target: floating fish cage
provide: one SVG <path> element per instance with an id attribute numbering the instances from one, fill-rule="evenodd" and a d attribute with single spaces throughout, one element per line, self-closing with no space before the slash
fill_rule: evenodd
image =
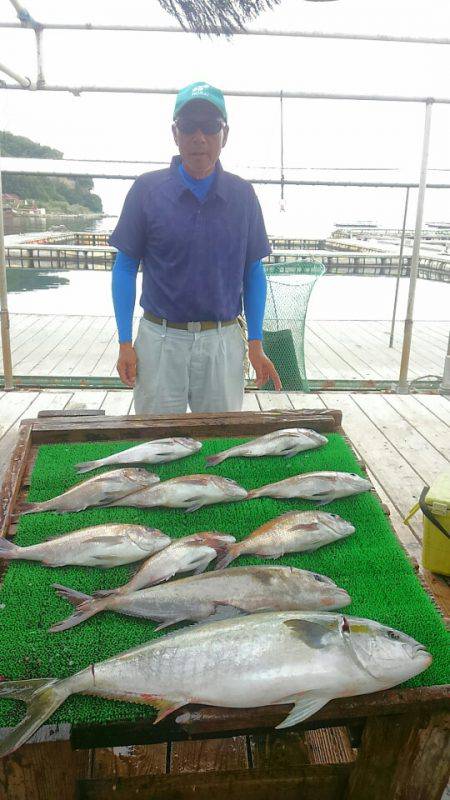
<path id="1" fill-rule="evenodd" d="M 350 593 L 353 602 L 344 613 L 380 621 L 415 637 L 433 654 L 433 663 L 426 671 L 396 688 L 360 696 L 333 699 L 307 720 L 285 732 L 273 730 L 291 710 L 291 704 L 242 709 L 188 705 L 155 725 L 153 707 L 78 695 L 69 698 L 22 749 L 2 760 L 4 800 L 11 800 L 22 780 L 30 798 L 137 798 L 190 797 L 235 800 L 283 796 L 333 800 L 413 798 L 440 800 L 445 773 L 445 712 L 448 707 L 448 652 L 446 634 L 439 610 L 396 537 L 384 507 L 374 491 L 333 501 L 326 509 L 351 521 L 357 532 L 316 552 L 290 553 L 275 563 L 316 571 L 329 576 Z M 218 530 L 240 538 L 284 511 L 312 509 L 309 501 L 264 499 L 205 507 L 189 515 L 178 509 L 91 508 L 78 513 L 21 515 L 25 502 L 50 498 L 80 481 L 73 465 L 115 453 L 125 445 L 168 436 L 191 436 L 204 441 L 202 451 L 176 462 L 150 466 L 163 479 L 207 471 L 204 457 L 256 436 L 287 427 L 311 428 L 326 435 L 329 444 L 288 459 L 272 457 L 228 459 L 212 470 L 250 489 L 306 471 L 341 470 L 365 476 L 365 469 L 341 427 L 341 412 L 308 410 L 143 417 L 107 417 L 97 412 L 45 412 L 37 419 L 23 422 L 2 490 L 0 521 L 2 534 L 25 546 L 45 537 L 102 522 L 137 522 L 157 527 L 175 537 L 201 530 Z M 88 593 L 117 586 L 129 578 L 129 566 L 106 570 L 70 567 L 53 570 L 40 564 L 12 563 L 4 571 L 1 589 L 0 672 L 10 678 L 65 677 L 93 663 L 160 635 L 151 621 L 105 613 L 63 634 L 48 634 L 48 625 L 67 615 L 69 605 L 50 588 L 54 580 Z M 1 735 L 23 717 L 22 703 L 0 699 Z M 264 563 L 264 559 L 248 556 L 235 561 L 236 566 Z M 145 770 L 131 764 L 132 751 Z M 41 788 L 33 795 L 33 781 Z"/>

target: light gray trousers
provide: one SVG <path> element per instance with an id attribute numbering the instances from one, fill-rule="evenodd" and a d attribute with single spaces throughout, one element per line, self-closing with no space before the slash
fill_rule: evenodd
<path id="1" fill-rule="evenodd" d="M 142 317 L 134 345 L 137 357 L 137 376 L 134 391 L 135 414 L 186 413 L 188 405 L 193 412 L 241 411 L 244 391 L 244 366 L 245 346 L 239 323 L 199 332 L 181 330 L 153 323 Z"/>

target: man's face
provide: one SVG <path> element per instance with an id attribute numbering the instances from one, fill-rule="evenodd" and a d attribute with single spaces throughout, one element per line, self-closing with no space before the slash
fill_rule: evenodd
<path id="1" fill-rule="evenodd" d="M 172 127 L 174 139 L 179 149 L 182 162 L 187 171 L 195 178 L 204 178 L 213 172 L 216 163 L 227 140 L 228 134 L 228 127 L 221 116 L 219 111 L 209 102 L 196 100 L 189 103 L 184 107 Z"/>

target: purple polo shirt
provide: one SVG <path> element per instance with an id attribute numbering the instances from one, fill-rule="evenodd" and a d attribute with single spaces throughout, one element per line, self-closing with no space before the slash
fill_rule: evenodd
<path id="1" fill-rule="evenodd" d="M 245 269 L 271 252 L 258 199 L 250 183 L 233 174 L 224 171 L 217 161 L 215 179 L 204 201 L 200 202 L 183 182 L 179 172 L 180 156 L 172 159 L 170 168 L 142 174 L 134 183 L 127 196 L 117 225 L 109 240 L 110 244 L 130 257 L 143 260 L 143 287 L 140 303 L 144 310 L 173 322 L 216 320 L 229 321 L 240 313 Z"/>

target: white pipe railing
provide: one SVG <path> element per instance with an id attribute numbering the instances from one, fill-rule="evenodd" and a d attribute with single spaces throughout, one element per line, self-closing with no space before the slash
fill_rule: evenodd
<path id="1" fill-rule="evenodd" d="M 317 92 L 283 91 L 283 99 L 307 99 L 361 101 L 413 103 L 421 103 L 450 104 L 450 97 L 437 97 L 426 95 L 415 96 L 407 95 L 388 95 Z M 136 87 L 102 86 L 88 85 L 84 86 L 56 85 L 47 85 L 38 87 L 34 84 L 28 88 L 52 92 L 69 92 L 78 96 L 84 93 L 100 93 L 176 95 L 180 88 L 170 87 L 163 88 L 155 87 Z M 268 91 L 228 89 L 223 89 L 223 95 L 231 97 L 271 98 L 280 99 L 280 91 Z M 1 84 L 0 89 L 18 89 L 22 88 L 15 85 Z"/>
<path id="2" fill-rule="evenodd" d="M 259 28 L 261 29 L 252 29 L 236 30 L 231 36 L 252 36 L 275 37 L 308 38 L 366 41 L 372 41 L 384 43 L 426 44 L 439 45 L 450 45 L 450 37 L 425 37 L 395 36 L 387 34 L 379 34 L 340 32 L 307 31 Z M 212 35 L 210 31 L 199 29 L 198 33 L 178 26 L 150 26 L 128 25 L 103 25 L 88 23 L 38 23 L 42 29 L 55 30 L 97 32 L 112 31 L 110 32 L 180 33 L 195 35 L 202 34 Z M 32 27 L 31 23 L 0 22 L 0 28 L 21 28 Z M 219 33 L 226 36 L 230 36 L 229 32 L 219 29 Z"/>

